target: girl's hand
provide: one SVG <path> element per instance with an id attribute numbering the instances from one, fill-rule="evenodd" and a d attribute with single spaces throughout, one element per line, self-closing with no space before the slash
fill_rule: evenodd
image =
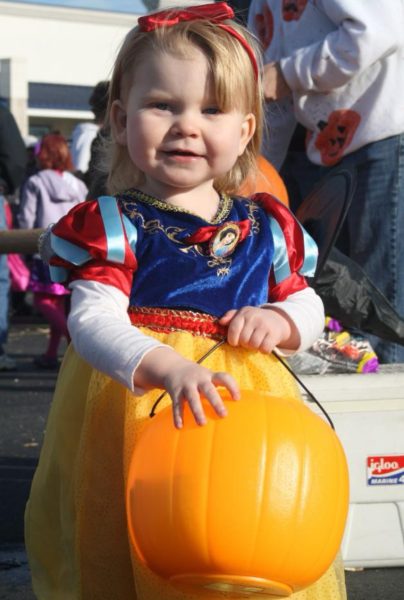
<path id="1" fill-rule="evenodd" d="M 206 424 L 206 417 L 202 407 L 201 394 L 211 404 L 217 414 L 221 417 L 227 416 L 227 410 L 215 386 L 225 386 L 235 401 L 239 398 L 239 391 L 236 382 L 229 374 L 222 372 L 213 372 L 192 361 L 187 360 L 170 348 L 156 348 L 145 356 L 135 373 L 134 380 L 135 384 L 144 387 L 160 387 L 166 390 L 170 395 L 172 402 L 174 424 L 177 428 L 181 428 L 183 424 L 183 413 L 184 403 L 188 402 L 192 413 L 197 424 L 202 425 Z"/>
<path id="2" fill-rule="evenodd" d="M 274 348 L 278 346 L 290 349 L 297 349 L 300 344 L 300 336 L 296 327 L 291 319 L 282 311 L 277 308 L 264 308 L 247 306 L 240 309 L 227 311 L 220 320 L 220 324 L 228 327 L 227 338 L 228 343 L 233 346 L 240 346 L 255 349 L 267 353 L 271 353 Z"/>

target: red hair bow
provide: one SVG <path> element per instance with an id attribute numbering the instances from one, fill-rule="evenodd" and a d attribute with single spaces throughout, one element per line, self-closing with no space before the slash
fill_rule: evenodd
<path id="1" fill-rule="evenodd" d="M 138 25 L 141 32 L 150 32 L 162 27 L 169 27 L 185 21 L 206 20 L 216 24 L 238 40 L 245 49 L 249 56 L 251 61 L 256 79 L 258 79 L 258 67 L 255 55 L 252 49 L 244 37 L 229 25 L 221 23 L 223 21 L 234 18 L 234 10 L 225 2 L 218 2 L 209 4 L 187 7 L 176 9 L 167 9 L 148 15 L 143 16 L 138 18 Z"/>
<path id="2" fill-rule="evenodd" d="M 191 21 L 201 19 L 217 23 L 234 17 L 234 10 L 225 2 L 214 3 L 196 6 L 186 7 L 178 9 L 168 9 L 160 11 L 156 13 L 140 17 L 138 20 L 140 31 L 149 32 L 161 27 L 173 26 L 182 21 Z"/>

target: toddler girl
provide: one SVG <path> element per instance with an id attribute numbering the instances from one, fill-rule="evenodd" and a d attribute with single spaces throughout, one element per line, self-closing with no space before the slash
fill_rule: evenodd
<path id="1" fill-rule="evenodd" d="M 317 248 L 285 206 L 265 193 L 252 200 L 233 194 L 254 166 L 260 145 L 262 108 L 258 58 L 253 38 L 231 19 L 233 11 L 224 3 L 161 12 L 140 18 L 138 26 L 128 34 L 116 61 L 110 87 L 109 118 L 112 151 L 108 185 L 111 194 L 77 207 L 51 229 L 52 276 L 71 282 L 72 302 L 69 324 L 72 340 L 62 365 L 40 461 L 27 510 L 27 543 L 35 590 L 41 600 L 68 598 L 119 600 L 192 599 L 200 596 L 180 592 L 148 570 L 130 552 L 124 506 L 125 486 L 131 454 L 151 410 L 162 389 L 168 391 L 161 405 L 171 402 L 175 427 L 181 428 L 184 403 L 188 403 L 196 422 L 202 427 L 206 420 L 200 398 L 201 394 L 224 419 L 227 413 L 216 386 L 225 386 L 236 401 L 240 387 L 296 396 L 300 402 L 293 380 L 271 352 L 275 346 L 289 353 L 309 346 L 323 330 L 324 316 L 321 302 L 303 276 L 314 272 Z M 296 599 L 341 600 L 344 596 L 344 585 L 333 566 L 310 590 L 296 594 Z M 227 340 L 202 365 L 196 363 L 220 339 Z M 230 234 L 225 247 L 222 243 L 223 233 Z"/>

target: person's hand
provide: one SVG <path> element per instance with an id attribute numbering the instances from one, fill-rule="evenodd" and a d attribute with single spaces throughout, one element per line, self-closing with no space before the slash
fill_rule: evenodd
<path id="1" fill-rule="evenodd" d="M 294 349 L 298 347 L 300 343 L 300 336 L 292 320 L 282 311 L 275 308 L 271 309 L 247 306 L 237 310 L 230 310 L 225 313 L 219 321 L 220 324 L 228 327 L 227 336 L 228 343 L 232 346 L 240 346 L 247 348 L 255 349 L 265 353 L 270 353 L 277 346 L 286 347 L 290 349 Z"/>
<path id="2" fill-rule="evenodd" d="M 183 424 L 183 415 L 184 403 L 188 403 L 197 424 L 202 425 L 206 424 L 206 419 L 201 400 L 201 395 L 211 404 L 217 414 L 221 417 L 227 416 L 227 411 L 222 399 L 215 386 L 223 386 L 228 390 L 235 401 L 239 398 L 239 391 L 236 382 L 229 374 L 222 372 L 214 372 L 192 361 L 185 359 L 173 350 L 168 348 L 156 348 L 145 356 L 135 373 L 135 385 L 140 385 L 144 387 L 159 387 L 165 389 L 171 397 L 174 423 L 177 428 L 181 428 Z"/>
<path id="3" fill-rule="evenodd" d="M 272 101 L 279 100 L 291 94 L 291 90 L 286 81 L 278 64 L 276 63 L 267 63 L 263 68 L 263 87 L 264 97 L 266 101 Z"/>

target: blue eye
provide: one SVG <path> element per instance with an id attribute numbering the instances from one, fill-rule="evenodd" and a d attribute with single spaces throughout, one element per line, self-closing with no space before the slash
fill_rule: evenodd
<path id="1" fill-rule="evenodd" d="M 155 102 L 154 104 L 153 102 L 153 107 L 159 110 L 160 110 L 164 111 L 169 110 L 170 107 L 168 103 L 162 102 Z"/>
<path id="2" fill-rule="evenodd" d="M 203 111 L 204 114 L 214 115 L 222 113 L 218 107 L 213 106 L 205 109 Z"/>

